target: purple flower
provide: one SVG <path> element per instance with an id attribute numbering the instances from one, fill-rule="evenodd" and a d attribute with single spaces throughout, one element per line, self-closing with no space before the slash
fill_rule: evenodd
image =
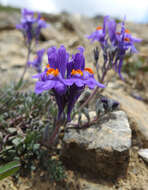
<path id="1" fill-rule="evenodd" d="M 108 21 L 108 32 L 109 38 L 111 42 L 112 45 L 116 45 L 117 41 L 117 25 L 115 21 L 116 20 L 111 19 L 109 20 Z"/>
<path id="2" fill-rule="evenodd" d="M 41 28 L 43 28 L 47 27 L 46 22 L 42 19 L 44 18 L 41 18 L 40 14 L 35 14 L 34 12 L 27 9 L 23 9 L 21 12 L 22 15 L 21 22 L 20 24 L 16 25 L 16 28 L 22 31 L 23 34 L 28 44 L 29 42 L 29 45 L 34 37 L 37 41 L 40 33 Z"/>
<path id="3" fill-rule="evenodd" d="M 40 33 L 40 32 L 42 28 L 46 28 L 48 26 L 43 17 L 42 18 L 40 14 L 38 14 L 37 21 L 37 25 L 35 31 L 36 35 L 35 33 L 36 37 L 36 40 L 38 40 Z"/>
<path id="4" fill-rule="evenodd" d="M 48 64 L 44 72 L 35 76 L 35 78 L 39 78 L 39 80 L 36 84 L 35 92 L 38 94 L 43 92 L 44 91 L 54 89 L 58 94 L 62 95 L 65 93 L 66 87 L 64 82 L 64 78 L 66 69 L 67 58 L 67 54 L 66 50 L 64 46 L 61 46 L 58 50 L 54 47 L 50 48 L 48 51 Z"/>
<path id="5" fill-rule="evenodd" d="M 108 20 L 109 17 L 107 16 L 105 17 L 104 18 L 103 27 L 99 26 L 96 28 L 96 30 L 90 35 L 86 37 L 91 40 L 91 42 L 97 41 L 100 42 L 101 46 L 103 46 L 103 48 L 106 43 L 106 38 L 105 40 L 106 34 L 106 27 Z"/>
<path id="6" fill-rule="evenodd" d="M 40 80 L 36 82 L 35 92 L 38 94 L 42 93 L 43 91 L 52 90 L 54 93 L 58 107 L 58 119 L 60 119 L 60 117 L 64 110 L 66 104 L 65 101 L 65 96 L 67 88 L 67 87 L 65 84 L 64 80 L 66 69 L 66 65 L 68 61 L 68 57 L 69 57 L 64 46 L 62 46 L 58 49 L 56 49 L 56 47 L 49 48 L 48 51 L 48 64 L 44 72 L 33 77 L 38 79 Z"/>
<path id="7" fill-rule="evenodd" d="M 42 60 L 45 50 L 46 49 L 42 49 L 38 51 L 37 50 L 37 55 L 33 61 L 31 63 L 29 60 L 28 65 L 34 67 L 38 73 L 41 73 L 41 68 Z"/>
<path id="8" fill-rule="evenodd" d="M 65 80 L 65 83 L 68 87 L 69 85 L 68 97 L 67 120 L 70 121 L 71 119 L 70 117 L 72 109 L 73 109 L 74 105 L 81 94 L 84 90 L 85 86 L 87 86 L 91 89 L 93 89 L 97 86 L 101 87 L 99 88 L 104 88 L 105 86 L 96 81 L 94 78 L 92 69 L 88 68 L 85 68 L 85 59 L 83 54 L 84 50 L 84 48 L 83 47 L 79 47 L 79 52 L 74 55 L 73 56 L 72 60 L 67 64 L 67 78 L 69 78 Z"/>
<path id="9" fill-rule="evenodd" d="M 125 29 L 125 25 L 124 22 L 122 22 L 121 27 L 121 32 L 116 32 L 116 41 L 117 41 L 115 45 L 117 50 L 117 52 L 115 62 L 115 67 L 116 73 L 117 71 L 119 75 L 122 80 L 123 78 L 121 74 L 121 71 L 123 63 L 123 60 L 126 54 L 126 53 L 128 50 L 132 53 L 137 53 L 137 51 L 135 47 L 134 43 L 138 43 L 141 42 L 141 39 L 136 38 L 131 35 L 129 31 L 130 30 Z"/>
<path id="10" fill-rule="evenodd" d="M 71 121 L 71 113 L 74 106 L 76 102 L 84 90 L 84 86 L 80 87 L 79 87 L 74 84 L 75 85 L 72 85 L 69 89 L 68 93 L 68 97 L 67 100 L 68 98 L 67 107 L 67 120 L 68 122 Z"/>
<path id="11" fill-rule="evenodd" d="M 66 51 L 65 47 L 63 45 L 58 49 L 55 48 L 57 47 L 52 47 L 48 49 L 47 53 L 48 57 L 48 64 L 43 72 L 33 77 L 33 78 L 37 78 L 40 80 L 36 82 L 35 91 L 38 94 L 42 93 L 43 91 L 52 90 L 54 94 L 58 107 L 58 119 L 60 119 L 62 113 L 64 113 L 65 106 L 67 106 L 67 120 L 70 121 L 70 117 L 72 109 L 73 109 L 74 105 L 86 86 L 87 86 L 91 89 L 95 88 L 97 86 L 101 87 L 99 88 L 103 88 L 106 87 L 102 84 L 101 84 L 94 79 L 93 72 L 90 68 L 85 68 L 85 59 L 83 53 L 84 53 L 84 49 L 85 48 L 81 47 L 78 48 L 79 52 L 72 56 L 72 58 L 69 62 L 69 55 Z"/>
<path id="12" fill-rule="evenodd" d="M 49 48 L 47 53 L 48 55 L 48 62 L 51 68 L 55 69 L 58 68 L 59 72 L 60 72 L 62 77 L 63 77 L 64 79 L 66 70 L 68 59 L 69 61 L 69 55 L 66 51 L 65 47 L 62 44 L 61 46 L 57 51 L 56 47 L 53 46 L 52 48 Z"/>
<path id="13" fill-rule="evenodd" d="M 92 69 L 88 68 L 85 68 L 85 59 L 83 53 L 84 49 L 81 47 L 79 48 L 78 48 L 80 52 L 75 54 L 73 57 L 73 58 L 67 65 L 67 75 L 68 79 L 66 81 L 65 79 L 65 84 L 69 85 L 67 86 L 72 86 L 74 84 L 78 87 L 83 87 L 87 86 L 91 89 L 93 89 L 97 86 L 101 88 L 102 88 L 106 87 L 102 84 L 96 81 L 94 77 Z"/>
<path id="14" fill-rule="evenodd" d="M 125 56 L 127 51 L 129 51 L 132 53 L 137 53 L 137 51 L 135 47 L 135 43 L 139 42 L 142 40 L 133 37 L 127 29 L 125 29 L 125 26 L 124 21 L 120 24 L 121 26 L 121 30 L 119 33 L 117 30 L 117 23 L 114 21 L 116 20 L 110 19 L 107 15 L 104 19 L 103 29 L 101 26 L 97 27 L 96 31 L 94 32 L 89 36 L 88 37 L 89 40 L 90 38 L 93 43 L 95 40 L 99 42 L 101 47 L 103 51 L 104 61 L 104 68 L 107 69 L 115 68 L 115 71 L 118 72 L 119 75 L 122 80 L 122 78 L 121 71 L 123 63 L 123 60 Z"/>
<path id="15" fill-rule="evenodd" d="M 22 16 L 22 21 L 26 21 L 30 22 L 35 21 L 34 14 L 34 12 L 25 8 L 25 10 L 24 8 L 21 12 Z"/>

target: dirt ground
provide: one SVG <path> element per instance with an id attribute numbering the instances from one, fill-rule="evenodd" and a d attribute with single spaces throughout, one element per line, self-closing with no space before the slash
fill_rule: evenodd
<path id="1" fill-rule="evenodd" d="M 91 178 L 86 174 L 79 173 L 77 170 L 77 172 L 69 170 L 66 171 L 67 177 L 64 181 L 56 183 L 50 181 L 47 177 L 46 179 L 42 177 L 42 173 L 38 174 L 33 174 L 31 178 L 21 178 L 16 182 L 15 183 L 11 177 L 10 177 L 0 181 L 0 190 L 42 190 L 40 189 L 47 190 L 98 190 L 147 190 L 148 188 L 148 165 L 139 157 L 137 152 L 138 150 L 138 146 L 133 146 L 130 151 L 130 159 L 129 166 L 127 172 L 127 176 L 122 178 L 122 177 L 113 182 L 109 182 L 104 180 L 93 178 L 91 175 Z"/>

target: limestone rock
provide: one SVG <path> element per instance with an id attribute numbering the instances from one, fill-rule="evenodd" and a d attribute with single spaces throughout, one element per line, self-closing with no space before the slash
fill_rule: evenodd
<path id="1" fill-rule="evenodd" d="M 145 162 L 146 161 L 148 164 L 148 149 L 140 149 L 138 152 L 139 156 L 143 158 Z"/>
<path id="2" fill-rule="evenodd" d="M 113 188 L 106 185 L 101 184 L 97 183 L 91 182 L 87 180 L 80 178 L 79 181 L 81 189 L 82 190 L 113 190 Z"/>
<path id="3" fill-rule="evenodd" d="M 0 31 L 4 30 L 8 30 L 15 29 L 17 23 L 18 24 L 19 22 L 19 14 L 15 12 L 14 12 L 10 14 L 9 14 L 6 12 L 1 12 L 0 15 Z"/>
<path id="4" fill-rule="evenodd" d="M 119 101 L 122 110 L 123 110 L 126 112 L 132 124 L 133 129 L 136 131 L 139 136 L 140 139 L 143 144 L 144 147 L 148 147 L 148 109 L 146 105 L 141 101 L 137 100 L 134 98 L 133 98 L 127 94 L 121 89 L 119 89 L 115 91 L 111 89 L 108 88 L 104 93 L 106 95 L 111 98 L 115 99 L 115 100 Z"/>
<path id="5" fill-rule="evenodd" d="M 70 123 L 68 129 L 64 136 L 64 140 L 63 159 L 69 166 L 75 165 L 82 169 L 100 176 L 100 177 L 115 178 L 126 173 L 126 170 L 128 165 L 129 153 L 129 149 L 131 145 L 131 129 L 130 129 L 126 114 L 122 111 L 117 111 L 109 114 L 108 117 L 104 118 L 104 122 L 102 124 L 98 124 L 94 126 L 90 126 L 90 127 L 86 129 L 82 129 L 78 130 L 70 127 Z"/>
<path id="6" fill-rule="evenodd" d="M 55 41 L 59 42 L 63 41 L 63 37 L 59 31 L 52 25 L 48 25 L 50 26 L 41 30 L 41 35 L 44 40 L 57 40 Z"/>

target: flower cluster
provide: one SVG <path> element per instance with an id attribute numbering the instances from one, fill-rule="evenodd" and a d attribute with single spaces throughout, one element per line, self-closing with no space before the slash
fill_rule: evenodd
<path id="1" fill-rule="evenodd" d="M 62 118 L 61 117 L 61 113 L 62 115 L 64 112 L 65 107 L 67 106 L 67 120 L 70 121 L 71 119 L 70 117 L 72 109 L 73 109 L 74 105 L 86 86 L 87 86 L 91 89 L 93 89 L 97 86 L 101 88 L 102 88 L 106 87 L 104 85 L 96 81 L 94 77 L 93 72 L 91 68 L 85 68 L 85 65 L 84 48 L 79 46 L 77 54 L 72 55 L 72 56 L 71 60 L 69 54 L 66 50 L 64 46 L 63 45 L 58 49 L 55 48 L 57 47 L 53 47 L 49 48 L 47 52 L 48 56 L 48 64 L 43 72 L 34 76 L 33 78 L 37 78 L 40 79 L 36 82 L 35 91 L 38 94 L 42 93 L 43 91 L 52 90 L 54 94 L 58 107 L 59 112 L 58 113 L 58 119 Z"/>
<path id="2" fill-rule="evenodd" d="M 17 25 L 16 26 L 17 29 L 21 30 L 27 42 L 27 43 L 31 43 L 32 39 L 35 38 L 36 40 L 37 41 L 39 37 L 40 32 L 42 28 L 46 28 L 47 26 L 46 22 L 45 21 L 41 16 L 38 12 L 38 14 L 26 9 L 23 9 L 21 13 L 22 14 L 21 23 Z"/>
<path id="3" fill-rule="evenodd" d="M 122 78 L 121 73 L 121 69 L 123 64 L 123 60 L 125 56 L 127 51 L 129 51 L 132 53 L 136 53 L 137 51 L 135 47 L 134 43 L 141 42 L 141 40 L 137 38 L 134 38 L 130 33 L 125 27 L 125 25 L 124 21 L 121 23 L 119 23 L 120 27 L 118 27 L 117 28 L 117 23 L 112 19 L 110 19 L 107 15 L 104 19 L 103 27 L 99 26 L 96 29 L 91 35 L 90 35 L 86 37 L 92 41 L 90 42 L 98 41 L 103 51 L 104 59 L 105 63 L 104 68 L 108 69 L 115 68 L 115 71 L 119 73 L 120 78 Z M 108 66 L 107 64 L 108 61 Z"/>
<path id="4" fill-rule="evenodd" d="M 28 66 L 33 66 L 31 67 L 35 68 L 35 70 L 39 73 L 41 73 L 42 69 L 41 68 L 42 60 L 45 50 L 46 49 L 42 49 L 38 51 L 37 50 L 37 55 L 35 57 L 33 61 L 28 61 L 27 65 L 28 63 Z"/>

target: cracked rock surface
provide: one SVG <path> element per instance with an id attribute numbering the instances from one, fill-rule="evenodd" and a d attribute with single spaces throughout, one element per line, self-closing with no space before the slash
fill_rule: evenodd
<path id="1" fill-rule="evenodd" d="M 121 175 L 125 174 L 127 169 L 129 157 L 129 149 L 131 146 L 131 131 L 126 114 L 122 111 L 116 111 L 110 113 L 104 118 L 104 122 L 101 124 L 93 125 L 86 129 L 71 129 L 69 123 L 69 127 L 64 137 L 64 142 L 63 157 L 65 162 L 69 165 L 77 165 L 80 169 L 82 168 L 89 172 L 95 173 L 97 175 L 99 174 L 100 176 L 110 178 L 116 178 Z"/>

